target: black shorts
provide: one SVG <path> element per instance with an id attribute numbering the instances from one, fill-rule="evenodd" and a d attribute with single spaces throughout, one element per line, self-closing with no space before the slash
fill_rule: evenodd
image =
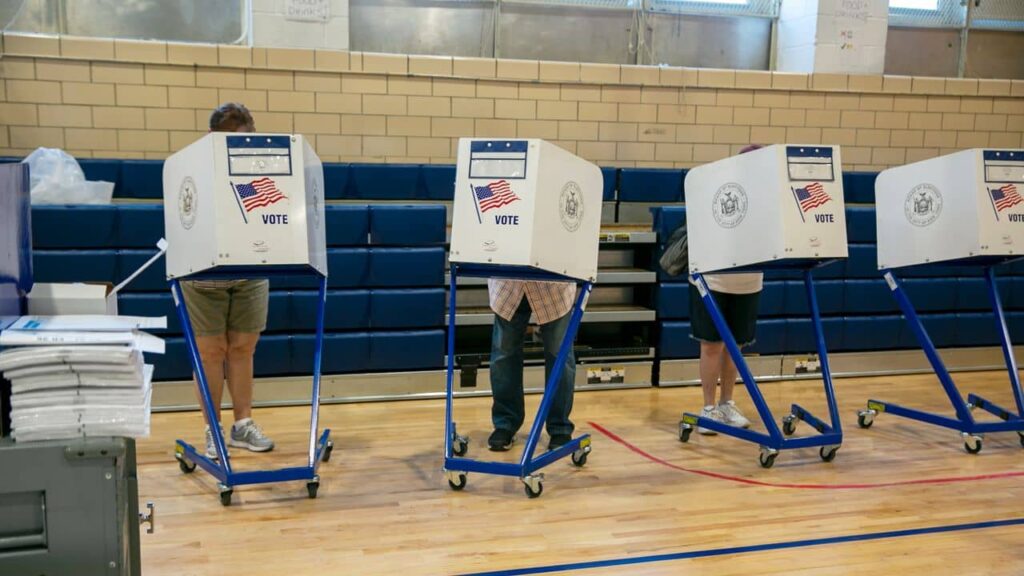
<path id="1" fill-rule="evenodd" d="M 755 343 L 756 323 L 760 296 L 760 292 L 748 294 L 731 294 L 714 291 L 710 292 L 740 348 Z M 690 296 L 690 310 L 691 334 L 694 339 L 704 342 L 721 342 L 722 338 L 714 324 L 711 315 L 701 298 L 697 287 L 691 284 L 689 288 Z"/>

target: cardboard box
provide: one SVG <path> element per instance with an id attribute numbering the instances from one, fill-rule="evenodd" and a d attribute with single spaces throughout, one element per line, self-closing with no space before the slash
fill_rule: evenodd
<path id="1" fill-rule="evenodd" d="M 109 283 L 36 283 L 28 296 L 28 314 L 44 316 L 88 314 L 117 315 L 117 293 L 113 291 L 113 285 Z"/>

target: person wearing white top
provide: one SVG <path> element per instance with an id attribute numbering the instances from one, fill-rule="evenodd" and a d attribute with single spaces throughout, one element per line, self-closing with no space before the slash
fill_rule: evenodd
<path id="1" fill-rule="evenodd" d="M 690 287 L 690 308 L 692 337 L 700 342 L 699 369 L 703 393 L 704 406 L 700 416 L 720 422 L 745 428 L 750 427 L 750 422 L 737 407 L 732 397 L 738 370 L 725 348 L 721 337 L 695 286 Z M 747 273 L 726 273 L 705 275 L 704 278 L 713 297 L 737 343 L 741 348 L 754 343 L 758 307 L 763 284 L 763 274 L 759 272 Z M 699 426 L 698 433 L 714 436 L 715 431 Z M 750 145 L 739 153 L 746 153 L 762 147 L 758 145 Z M 721 393 L 716 404 L 716 392 L 720 385 Z"/>

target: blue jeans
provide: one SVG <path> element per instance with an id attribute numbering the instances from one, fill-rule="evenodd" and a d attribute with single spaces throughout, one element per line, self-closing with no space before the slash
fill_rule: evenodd
<path id="1" fill-rule="evenodd" d="M 525 417 L 523 379 L 523 341 L 532 311 L 525 296 L 510 322 L 496 315 L 493 332 L 490 371 L 491 386 L 493 394 L 492 421 L 495 429 L 504 429 L 516 433 L 522 425 Z M 571 347 L 560 375 L 557 392 L 552 399 L 551 408 L 546 421 L 546 428 L 549 435 L 572 434 L 574 426 L 569 417 L 572 407 L 576 364 L 574 354 Z M 558 319 L 540 326 L 545 356 L 545 383 L 553 370 L 559 349 L 570 323 L 571 312 Z"/>

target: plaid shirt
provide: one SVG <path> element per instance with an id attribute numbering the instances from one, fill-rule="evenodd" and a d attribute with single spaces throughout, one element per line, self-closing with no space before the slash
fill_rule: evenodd
<path id="1" fill-rule="evenodd" d="M 576 284 L 571 282 L 556 282 L 488 279 L 488 286 L 490 307 L 496 314 L 506 320 L 511 320 L 525 295 L 533 312 L 533 316 L 538 324 L 546 324 L 562 317 L 572 309 L 576 295 Z"/>

